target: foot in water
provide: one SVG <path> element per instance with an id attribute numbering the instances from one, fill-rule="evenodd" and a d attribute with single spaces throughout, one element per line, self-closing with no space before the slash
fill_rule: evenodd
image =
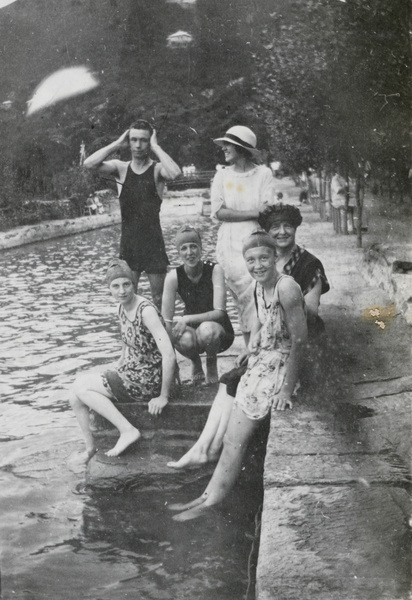
<path id="1" fill-rule="evenodd" d="M 172 517 L 173 520 L 179 522 L 183 522 L 195 519 L 205 515 L 212 510 L 213 510 L 214 506 L 205 505 L 205 503 L 204 503 L 192 508 L 184 511 Z"/>
<path id="2" fill-rule="evenodd" d="M 207 494 L 201 494 L 203 495 L 199 497 L 192 501 L 188 503 L 176 503 L 168 505 L 167 506 L 168 509 L 172 511 L 185 511 L 192 508 L 196 507 L 202 504 L 206 501 L 207 497 Z"/>
<path id="3" fill-rule="evenodd" d="M 219 452 L 212 454 L 194 446 L 185 454 L 177 461 L 171 461 L 167 463 L 168 467 L 178 470 L 183 469 L 187 467 L 194 466 L 200 466 L 208 463 L 217 461 L 219 457 Z"/>
<path id="4" fill-rule="evenodd" d="M 78 451 L 73 453 L 68 457 L 67 461 L 67 465 L 72 472 L 77 473 L 82 472 L 85 468 L 92 457 L 96 454 L 97 450 L 96 448 L 92 448 L 84 451 Z"/>
<path id="5" fill-rule="evenodd" d="M 212 356 L 207 356 L 206 361 L 206 380 L 205 380 L 207 384 L 216 384 L 219 380 L 217 364 L 217 359 L 216 354 Z"/>
<path id="6" fill-rule="evenodd" d="M 111 449 L 106 452 L 105 451 L 105 455 L 109 457 L 114 457 L 118 456 L 128 448 L 132 444 L 138 441 L 141 436 L 140 432 L 134 427 L 122 434 L 121 434 L 115 446 Z"/>
<path id="7" fill-rule="evenodd" d="M 208 462 L 208 458 L 207 454 L 200 451 L 192 447 L 188 452 L 177 461 L 171 461 L 167 463 L 167 466 L 176 470 L 183 469 L 190 466 L 200 465 L 204 464 Z"/>

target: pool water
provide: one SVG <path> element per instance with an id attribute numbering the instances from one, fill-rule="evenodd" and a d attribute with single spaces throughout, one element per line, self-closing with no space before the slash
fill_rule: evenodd
<path id="1" fill-rule="evenodd" d="M 83 491 L 83 476 L 70 471 L 66 464 L 67 457 L 81 446 L 81 434 L 68 403 L 68 392 L 77 371 L 111 362 L 116 359 L 120 351 L 115 307 L 103 282 L 105 270 L 110 259 L 117 255 L 121 228 L 117 226 L 4 251 L 0 256 L 0 316 L 3 351 L 1 364 L 0 495 L 2 541 L 2 599 L 71 600 L 76 599 L 237 600 L 253 596 L 253 559 L 256 555 L 257 514 L 261 500 L 259 478 L 252 485 L 243 477 L 223 507 L 212 512 L 206 518 L 185 524 L 175 523 L 166 507 L 169 501 L 185 501 L 201 494 L 210 473 L 196 479 L 185 490 L 153 484 L 149 489 L 138 489 L 131 484 L 115 489 Z M 202 233 L 205 257 L 213 259 L 217 227 L 206 217 L 191 219 Z M 177 254 L 170 241 L 181 223 L 171 219 L 164 227 L 168 253 L 172 263 L 177 263 Z M 147 281 L 142 277 L 140 293 L 149 296 Z M 229 302 L 229 312 L 234 319 L 234 307 Z"/>

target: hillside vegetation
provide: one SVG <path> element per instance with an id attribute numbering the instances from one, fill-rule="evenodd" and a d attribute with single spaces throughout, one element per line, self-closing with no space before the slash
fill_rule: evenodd
<path id="1" fill-rule="evenodd" d="M 158 130 L 160 143 L 181 165 L 193 163 L 200 169 L 212 169 L 221 156 L 211 140 L 235 123 L 246 123 L 257 132 L 260 148 L 266 148 L 291 171 L 309 167 L 330 169 L 338 163 L 348 172 L 367 159 L 378 174 L 400 189 L 406 187 L 409 162 L 408 130 L 410 98 L 408 23 L 410 8 L 408 0 L 288 0 L 201 0 L 188 4 L 175 0 L 18 0 L 0 11 L 0 121 L 1 129 L 0 168 L 3 184 L 0 190 L 0 206 L 6 214 L 31 197 L 54 198 L 86 193 L 94 187 L 107 185 L 79 174 L 79 148 L 83 140 L 88 154 L 118 136 L 137 116 L 152 120 Z M 27 119 L 27 102 L 42 79 L 61 67 L 87 65 L 101 83 L 94 91 L 57 104 Z M 194 40 L 187 48 L 170 49 L 166 37 L 179 30 L 190 32 Z"/>

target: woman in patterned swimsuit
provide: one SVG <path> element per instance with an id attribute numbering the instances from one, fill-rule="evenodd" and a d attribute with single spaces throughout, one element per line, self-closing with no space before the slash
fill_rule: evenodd
<path id="1" fill-rule="evenodd" d="M 89 409 L 93 409 L 113 424 L 120 431 L 120 436 L 115 446 L 106 452 L 106 456 L 118 456 L 131 444 L 140 438 L 140 431 L 132 426 L 116 407 L 116 403 L 134 402 L 138 400 L 149 399 L 148 408 L 150 414 L 159 415 L 167 404 L 176 365 L 174 350 L 157 310 L 153 304 L 135 292 L 135 275 L 124 260 L 114 260 L 108 268 L 106 280 L 113 298 L 119 302 L 119 313 L 122 343 L 122 355 L 116 366 L 101 373 L 84 373 L 76 379 L 70 401 L 85 438 L 86 451 L 83 461 L 87 463 L 96 451 L 89 423 Z"/>
<path id="2" fill-rule="evenodd" d="M 292 395 L 298 379 L 300 365 L 307 339 L 307 327 L 303 296 L 300 287 L 291 276 L 279 274 L 276 269 L 275 243 L 271 236 L 264 232 L 255 232 L 243 244 L 243 254 L 248 270 L 256 282 L 257 314 L 251 332 L 249 347 L 250 354 L 247 369 L 240 382 L 224 440 L 223 450 L 211 480 L 202 496 L 188 504 L 171 505 L 169 509 L 183 511 L 173 518 L 179 521 L 190 520 L 201 515 L 212 506 L 222 501 L 233 486 L 241 468 L 242 460 L 249 440 L 257 426 L 272 410 L 282 410 L 292 407 Z"/>

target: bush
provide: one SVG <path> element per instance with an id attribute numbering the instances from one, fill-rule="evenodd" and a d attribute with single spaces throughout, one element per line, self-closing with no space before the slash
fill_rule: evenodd
<path id="1" fill-rule="evenodd" d="M 52 179 L 52 183 L 53 195 L 60 199 L 63 199 L 76 196 L 85 200 L 89 195 L 93 193 L 96 188 L 97 176 L 89 170 L 76 166 L 75 166 L 54 175 Z"/>

